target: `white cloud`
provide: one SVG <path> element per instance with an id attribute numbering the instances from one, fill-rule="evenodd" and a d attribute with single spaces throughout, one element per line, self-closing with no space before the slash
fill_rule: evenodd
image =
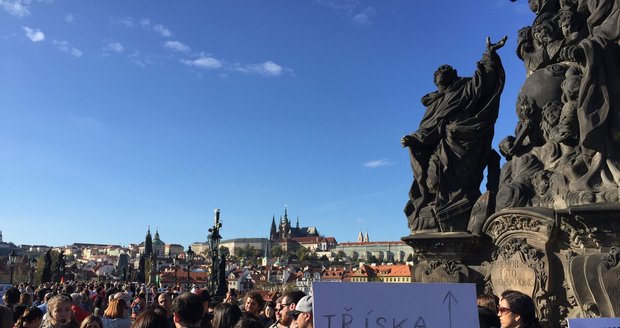
<path id="1" fill-rule="evenodd" d="M 365 167 L 372 168 L 376 168 L 384 166 L 389 166 L 393 164 L 388 160 L 386 159 L 381 159 L 379 160 L 375 160 L 367 162 L 363 164 Z"/>
<path id="2" fill-rule="evenodd" d="M 110 41 L 103 47 L 103 51 L 107 53 L 113 52 L 116 53 L 123 53 L 125 49 L 121 43 L 116 41 Z"/>
<path id="3" fill-rule="evenodd" d="M 163 37 L 168 37 L 172 36 L 172 32 L 167 28 L 161 24 L 158 24 L 153 26 L 153 30 L 159 34 Z"/>
<path id="4" fill-rule="evenodd" d="M 146 18 L 142 18 L 140 21 L 140 25 L 143 27 L 147 27 L 150 26 L 150 20 Z"/>
<path id="5" fill-rule="evenodd" d="M 368 7 L 361 13 L 354 15 L 352 19 L 355 24 L 362 26 L 371 26 L 373 23 L 371 19 L 375 16 L 376 12 L 374 8 L 370 7 Z"/>
<path id="6" fill-rule="evenodd" d="M 64 21 L 68 23 L 73 23 L 75 18 L 73 14 L 70 13 L 66 15 L 65 14 Z"/>
<path id="7" fill-rule="evenodd" d="M 206 69 L 218 69 L 223 67 L 223 63 L 219 60 L 215 58 L 207 56 L 201 56 L 200 58 L 193 60 L 182 60 L 183 63 L 189 66 Z"/>
<path id="8" fill-rule="evenodd" d="M 111 17 L 110 20 L 111 24 L 114 25 L 118 25 L 123 26 L 128 28 L 132 28 L 134 25 L 134 18 L 129 16 L 123 18 L 115 17 Z"/>
<path id="9" fill-rule="evenodd" d="M 179 52 L 187 52 L 191 51 L 191 48 L 188 46 L 178 41 L 167 41 L 163 44 L 165 48 Z"/>
<path id="10" fill-rule="evenodd" d="M 33 42 L 40 42 L 45 40 L 45 35 L 40 29 L 36 28 L 32 28 L 25 26 L 21 27 L 25 32 L 26 36 Z"/>
<path id="11" fill-rule="evenodd" d="M 292 70 L 281 66 L 271 61 L 267 61 L 259 64 L 251 64 L 245 65 L 237 64 L 233 65 L 232 69 L 239 72 L 257 74 L 267 76 L 280 76 L 285 73 L 292 74 Z"/>
<path id="12" fill-rule="evenodd" d="M 29 4 L 32 2 L 29 0 L 0 0 L 0 7 L 5 11 L 11 15 L 17 17 L 22 18 L 22 17 L 30 15 Z"/>
<path id="13" fill-rule="evenodd" d="M 84 54 L 80 50 L 72 46 L 66 41 L 60 41 L 54 40 L 53 42 L 59 50 L 69 53 L 73 56 L 78 58 L 82 56 Z"/>

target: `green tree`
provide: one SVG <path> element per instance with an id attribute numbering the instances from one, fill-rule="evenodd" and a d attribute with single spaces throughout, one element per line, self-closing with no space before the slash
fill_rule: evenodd
<path id="1" fill-rule="evenodd" d="M 285 254 L 281 246 L 277 245 L 271 248 L 271 257 L 280 257 Z"/>

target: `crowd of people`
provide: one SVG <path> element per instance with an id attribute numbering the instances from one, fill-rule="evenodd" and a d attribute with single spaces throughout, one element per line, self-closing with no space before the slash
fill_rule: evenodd
<path id="1" fill-rule="evenodd" d="M 172 289 L 162 290 L 129 284 L 123 286 L 118 283 L 88 284 L 81 283 L 45 284 L 37 288 L 24 284 L 7 289 L 3 297 L 4 305 L 0 305 L 0 328 L 283 328 L 288 327 L 313 328 L 313 297 L 301 291 L 293 290 L 270 296 L 268 300 L 264 299 L 265 294 L 258 291 L 250 291 L 239 301 L 234 290 L 229 291 L 224 300 L 215 305 L 207 289 L 194 288 L 187 292 L 179 293 Z M 540 327 L 532 298 L 518 291 L 506 291 L 499 297 L 492 295 L 479 295 L 478 300 L 478 311 L 481 328 L 536 328 Z"/>

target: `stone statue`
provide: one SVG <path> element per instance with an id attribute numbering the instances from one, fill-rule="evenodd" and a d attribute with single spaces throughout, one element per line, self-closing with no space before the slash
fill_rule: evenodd
<path id="1" fill-rule="evenodd" d="M 405 208 L 411 233 L 422 230 L 435 231 L 465 231 L 472 207 L 480 195 L 479 189 L 488 158 L 492 152 L 491 143 L 494 133 L 494 125 L 498 114 L 500 95 L 503 89 L 505 76 L 501 60 L 495 51 L 504 46 L 507 36 L 496 43 L 491 43 L 487 37 L 486 52 L 478 63 L 475 75 L 470 78 L 459 77 L 456 70 L 448 65 L 441 65 L 433 76 L 438 90 L 423 97 L 422 102 L 427 108 L 417 131 L 400 139 L 402 146 L 409 148 L 414 180 L 409 193 L 410 199 Z"/>

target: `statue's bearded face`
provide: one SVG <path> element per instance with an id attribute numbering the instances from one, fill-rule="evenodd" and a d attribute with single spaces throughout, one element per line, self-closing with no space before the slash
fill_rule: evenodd
<path id="1" fill-rule="evenodd" d="M 456 71 L 452 69 L 448 69 L 440 71 L 439 71 L 435 73 L 434 78 L 434 82 L 440 92 L 442 92 L 450 86 L 456 79 L 457 78 Z"/>

